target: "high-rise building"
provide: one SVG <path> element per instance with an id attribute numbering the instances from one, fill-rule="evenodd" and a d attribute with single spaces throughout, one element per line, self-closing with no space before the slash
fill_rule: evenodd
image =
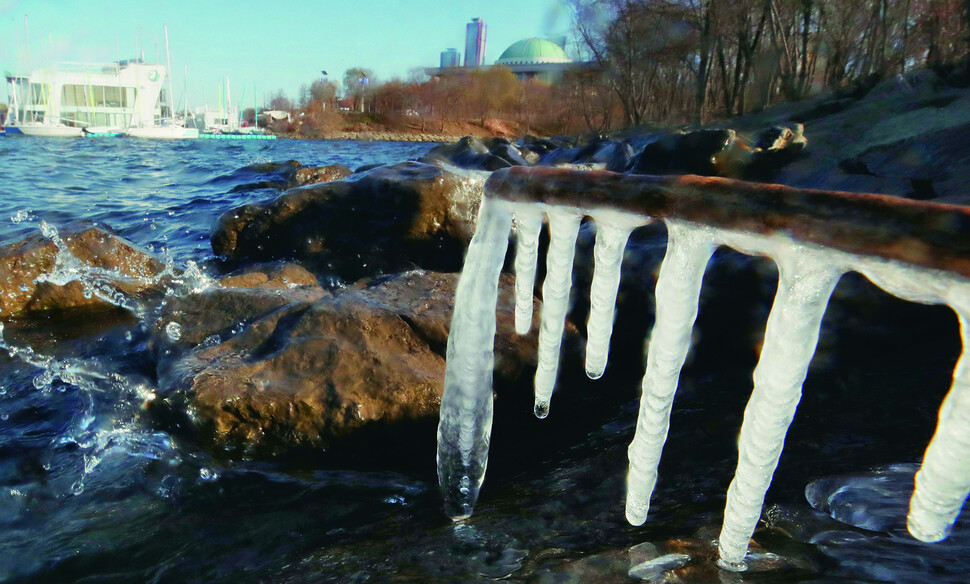
<path id="1" fill-rule="evenodd" d="M 449 48 L 440 53 L 440 68 L 447 68 L 460 67 L 461 65 L 460 53 L 454 48 Z"/>
<path id="2" fill-rule="evenodd" d="M 484 65 L 485 54 L 486 50 L 486 24 L 479 18 L 474 18 L 466 26 L 466 35 L 465 56 L 464 67 L 479 67 Z"/>

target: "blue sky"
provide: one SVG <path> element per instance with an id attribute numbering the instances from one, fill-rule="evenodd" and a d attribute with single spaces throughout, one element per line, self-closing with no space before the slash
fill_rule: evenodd
<path id="1" fill-rule="evenodd" d="M 271 0 L 134 2 L 94 0 L 0 0 L 0 71 L 26 71 L 24 16 L 28 21 L 30 67 L 41 67 L 57 61 L 104 62 L 123 59 L 135 56 L 136 44 L 147 60 L 155 60 L 157 36 L 159 61 L 165 63 L 163 24 L 168 26 L 177 98 L 181 98 L 182 66 L 188 66 L 187 87 L 190 105 L 202 105 L 203 91 L 208 101 L 216 102 L 220 80 L 229 77 L 235 102 L 241 97 L 244 83 L 250 104 L 254 80 L 261 97 L 281 89 L 296 99 L 300 85 L 319 78 L 321 69 L 327 71 L 331 79 L 341 80 L 346 69 L 356 66 L 372 69 L 379 79 L 407 78 L 410 68 L 438 65 L 440 51 L 453 46 L 464 54 L 464 26 L 473 17 L 480 17 L 488 24 L 486 63 L 492 63 L 508 45 L 522 38 L 565 35 L 571 26 L 570 17 L 560 0 L 333 0 L 323 1 Z"/>

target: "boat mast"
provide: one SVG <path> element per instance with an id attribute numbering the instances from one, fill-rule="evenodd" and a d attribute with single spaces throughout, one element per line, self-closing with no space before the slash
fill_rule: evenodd
<path id="1" fill-rule="evenodd" d="M 174 105 L 174 98 L 172 78 L 172 72 L 170 56 L 169 45 L 167 30 L 167 24 L 164 28 L 166 55 L 168 74 L 169 89 L 170 109 L 171 126 L 175 126 Z"/>

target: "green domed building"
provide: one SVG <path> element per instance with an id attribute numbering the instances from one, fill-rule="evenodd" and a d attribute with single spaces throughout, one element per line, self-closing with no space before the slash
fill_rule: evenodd
<path id="1" fill-rule="evenodd" d="M 548 83 L 553 83 L 559 80 L 564 72 L 572 63 L 561 46 L 551 41 L 538 38 L 529 38 L 515 42 L 504 51 L 495 64 L 507 67 L 521 79 L 536 78 Z"/>
<path id="2" fill-rule="evenodd" d="M 549 84 L 557 82 L 562 78 L 563 72 L 570 68 L 587 65 L 582 63 L 574 63 L 566 54 L 562 46 L 552 41 L 538 38 L 528 38 L 516 42 L 509 46 L 494 63 L 495 66 L 502 66 L 508 68 L 521 80 L 531 79 L 535 78 Z M 426 73 L 431 76 L 437 76 L 458 73 L 462 68 L 441 68 L 425 68 Z"/>

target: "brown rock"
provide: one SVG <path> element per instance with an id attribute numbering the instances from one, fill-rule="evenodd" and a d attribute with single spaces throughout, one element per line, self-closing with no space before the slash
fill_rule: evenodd
<path id="1" fill-rule="evenodd" d="M 399 272 L 417 266 L 444 271 L 458 271 L 461 267 L 464 250 L 473 233 L 481 192 L 480 182 L 431 165 L 408 162 L 376 168 L 335 181 L 291 189 L 270 204 L 244 206 L 223 215 L 212 237 L 213 252 L 235 260 L 260 261 L 279 259 L 309 260 L 314 266 L 331 270 L 349 282 L 374 274 Z"/>
<path id="2" fill-rule="evenodd" d="M 310 272 L 298 264 L 286 262 L 259 266 L 252 266 L 239 272 L 228 275 L 219 280 L 220 285 L 227 288 L 272 287 L 280 288 L 319 287 L 316 277 Z"/>
<path id="3" fill-rule="evenodd" d="M 303 294 L 307 291 L 258 289 L 220 290 L 202 296 L 197 311 L 179 310 L 183 341 L 199 342 L 212 329 L 238 320 L 226 298 L 239 298 L 234 307 L 253 307 L 253 299 L 264 301 L 265 313 L 220 343 L 205 342 L 181 356 L 161 356 L 159 377 L 163 398 L 153 405 L 166 413 L 189 411 L 202 441 L 220 449 L 241 449 L 251 454 L 278 453 L 300 446 L 327 448 L 339 439 L 364 429 L 391 428 L 400 422 L 433 421 L 438 411 L 444 376 L 444 355 L 457 275 L 411 272 L 359 289 L 349 289 L 331 298 L 283 298 L 277 293 Z M 502 278 L 496 349 L 496 385 L 500 391 L 535 366 L 535 333 L 520 338 L 513 333 L 512 278 Z"/>
<path id="4" fill-rule="evenodd" d="M 335 164 L 326 166 L 314 168 L 305 167 L 297 170 L 294 177 L 294 186 L 299 186 L 318 183 L 328 182 L 351 175 L 354 172 L 348 167 L 341 164 Z"/>
<path id="5" fill-rule="evenodd" d="M 0 317 L 7 317 L 24 312 L 107 304 L 81 282 L 73 281 L 64 286 L 36 281 L 39 275 L 53 273 L 59 250 L 53 241 L 38 234 L 31 236 L 20 242 L 0 248 Z M 161 261 L 136 245 L 99 227 L 73 225 L 61 229 L 59 235 L 66 245 L 71 260 L 86 268 L 96 268 L 106 271 L 97 277 L 111 289 L 116 289 L 130 295 L 142 292 L 155 284 L 154 279 L 164 267 Z"/>

